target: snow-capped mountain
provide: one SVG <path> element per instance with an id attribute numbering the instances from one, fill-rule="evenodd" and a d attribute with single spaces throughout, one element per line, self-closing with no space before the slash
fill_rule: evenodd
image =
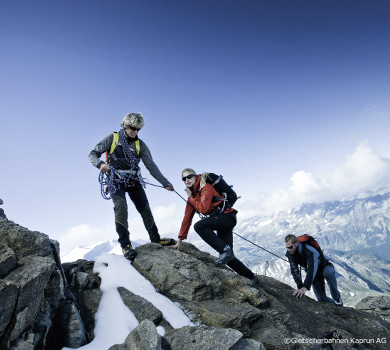
<path id="1" fill-rule="evenodd" d="M 307 233 L 316 237 L 325 253 L 330 250 L 347 251 L 360 251 L 371 252 L 385 259 L 390 259 L 390 193 L 383 190 L 375 193 L 364 193 L 353 199 L 315 204 L 307 203 L 289 212 L 281 212 L 276 215 L 268 217 L 256 217 L 243 221 L 236 229 L 237 233 L 271 250 L 276 250 L 284 255 L 284 246 L 283 239 L 288 234 L 298 235 Z M 238 242 L 239 246 L 243 245 Z"/>
<path id="2" fill-rule="evenodd" d="M 106 241 L 99 242 L 86 246 L 82 246 L 76 247 L 65 253 L 61 257 L 61 263 L 72 262 L 81 259 L 92 261 L 96 260 L 96 258 L 106 253 L 111 254 L 122 255 L 121 247 L 117 240 L 112 240 Z M 148 242 L 140 240 L 138 241 L 133 241 L 131 245 L 135 248 L 140 245 Z"/>

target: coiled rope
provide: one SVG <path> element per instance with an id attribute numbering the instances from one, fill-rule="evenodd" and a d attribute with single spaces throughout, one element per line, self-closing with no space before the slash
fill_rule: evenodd
<path id="1" fill-rule="evenodd" d="M 106 173 L 99 172 L 98 180 L 101 186 L 101 194 L 103 198 L 107 200 L 111 199 L 111 195 L 115 193 L 119 188 L 121 184 L 125 185 L 126 187 L 133 186 L 134 182 L 138 181 L 142 183 L 142 179 L 138 164 L 141 160 L 135 156 L 131 150 L 126 137 L 125 130 L 121 129 L 118 133 L 119 137 L 119 143 L 122 147 L 126 161 L 128 162 L 130 170 L 116 170 L 114 167 L 110 166 L 110 171 Z"/>
<path id="2" fill-rule="evenodd" d="M 119 189 L 122 183 L 126 187 L 130 187 L 134 186 L 134 182 L 141 182 L 141 176 L 139 171 L 129 172 L 125 171 L 117 170 L 110 165 L 110 171 L 105 173 L 101 172 L 99 174 L 98 180 L 100 184 L 101 188 L 101 194 L 103 198 L 107 200 L 111 199 L 111 195 L 115 193 Z"/>

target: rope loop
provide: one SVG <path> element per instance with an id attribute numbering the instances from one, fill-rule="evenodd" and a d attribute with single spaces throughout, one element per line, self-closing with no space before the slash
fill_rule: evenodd
<path id="1" fill-rule="evenodd" d="M 122 184 L 126 187 L 134 187 L 136 182 L 141 182 L 140 179 L 142 179 L 139 171 L 117 170 L 111 166 L 110 171 L 106 173 L 100 172 L 99 175 L 98 180 L 101 186 L 101 194 L 104 199 L 110 200 L 112 195 L 119 189 Z"/>

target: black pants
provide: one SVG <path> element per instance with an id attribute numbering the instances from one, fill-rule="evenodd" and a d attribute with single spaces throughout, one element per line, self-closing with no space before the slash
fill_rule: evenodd
<path id="1" fill-rule="evenodd" d="M 227 244 L 233 249 L 233 229 L 237 222 L 235 213 L 228 213 L 226 214 L 221 214 L 216 217 L 207 217 L 197 222 L 194 226 L 195 230 L 203 240 L 219 253 L 222 254 Z M 254 273 L 244 265 L 241 261 L 234 257 L 227 265 L 240 275 L 251 279 L 254 277 Z"/>
<path id="2" fill-rule="evenodd" d="M 130 234 L 128 228 L 128 208 L 126 198 L 126 193 L 128 193 L 137 210 L 141 215 L 145 227 L 149 235 L 151 242 L 158 243 L 160 240 L 160 236 L 151 211 L 146 194 L 142 186 L 139 182 L 134 182 L 134 185 L 127 187 L 121 186 L 112 196 L 114 207 L 116 230 L 119 236 L 118 241 L 122 247 L 130 243 Z"/>

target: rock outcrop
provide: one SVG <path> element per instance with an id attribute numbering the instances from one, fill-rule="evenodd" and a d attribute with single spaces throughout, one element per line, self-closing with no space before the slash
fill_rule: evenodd
<path id="1" fill-rule="evenodd" d="M 388 339 L 390 332 L 387 298 L 362 300 L 358 310 L 321 303 L 306 297 L 299 299 L 293 298 L 291 287 L 266 276 L 259 276 L 261 287 L 254 287 L 249 280 L 236 274 L 228 268 L 218 268 L 214 266 L 215 257 L 200 251 L 191 244 L 183 243 L 181 251 L 150 243 L 136 248 L 138 254 L 133 265 L 142 275 L 150 281 L 159 293 L 180 304 L 195 325 L 174 329 L 163 317 L 162 313 L 150 302 L 122 287 L 118 291 L 125 305 L 133 312 L 139 323 L 122 344 L 111 346 L 112 350 L 139 349 L 189 350 L 210 349 L 252 350 L 275 349 L 308 349 L 314 346 L 309 340 L 321 338 L 324 332 L 336 330 L 343 339 Z M 8 220 L 4 216 L 0 218 L 0 349 L 29 350 L 58 350 L 64 347 L 77 348 L 94 339 L 94 318 L 102 295 L 99 276 L 93 272 L 94 262 L 82 260 L 61 265 L 58 255 L 59 245 L 43 233 L 30 231 Z M 388 349 L 388 343 L 365 343 L 353 344 L 358 349 Z M 337 345 L 337 349 L 351 349 L 351 342 Z"/>
<path id="2" fill-rule="evenodd" d="M 64 282 L 56 259 L 58 247 L 55 242 L 50 240 L 48 236 L 38 232 L 32 232 L 3 218 L 0 218 L 0 301 L 0 348 L 30 349 L 43 349 L 46 345 L 46 335 L 52 325 L 52 315 L 55 314 L 64 299 Z"/>
<path id="3" fill-rule="evenodd" d="M 88 339 L 79 314 L 78 302 L 69 287 L 59 257 L 59 247 L 58 242 L 52 240 L 45 234 L 35 231 L 31 231 L 8 220 L 4 215 L 0 220 L 0 349 L 28 350 L 43 349 L 57 350 L 65 346 L 78 347 L 87 343 Z M 78 285 L 82 285 L 82 277 L 75 272 L 70 279 L 77 281 Z M 94 329 L 94 322 L 92 318 L 90 329 Z M 83 264 L 78 264 L 78 271 L 82 268 Z M 92 282 L 88 281 L 85 290 Z M 94 275 L 94 279 L 98 281 L 98 276 Z M 98 290 L 99 284 L 94 283 Z M 83 297 L 78 296 L 81 302 Z M 93 261 L 88 265 L 93 266 Z M 89 310 L 93 308 L 89 306 Z"/>
<path id="4" fill-rule="evenodd" d="M 0 218 L 2 218 L 6 219 L 6 216 L 3 209 L 1 207 L 0 210 Z M 0 199 L 0 205 L 4 204 L 3 203 L 2 199 Z"/>
<path id="5" fill-rule="evenodd" d="M 242 339 L 253 341 L 258 346 L 262 345 L 268 349 L 304 349 L 312 347 L 312 343 L 299 344 L 295 342 L 321 338 L 325 332 L 336 330 L 343 339 L 371 339 L 386 338 L 390 333 L 390 324 L 373 315 L 347 307 L 339 307 L 326 303 L 321 303 L 309 298 L 296 299 L 292 294 L 292 288 L 271 278 L 260 276 L 261 288 L 254 288 L 249 280 L 236 274 L 228 268 L 216 268 L 213 264 L 215 258 L 208 254 L 200 251 L 190 244 L 183 243 L 181 252 L 154 244 L 147 244 L 136 248 L 138 254 L 133 266 L 154 285 L 159 292 L 182 305 L 194 321 L 208 327 L 220 329 L 234 329 L 242 334 Z M 374 343 L 359 344 L 359 349 L 388 349 L 388 344 Z M 184 348 L 176 347 L 169 333 L 164 336 L 172 350 Z M 341 348 L 350 348 L 352 343 L 337 345 Z M 179 334 L 185 330 L 181 329 L 172 332 Z M 188 335 L 196 331 L 187 331 Z"/>
<path id="6" fill-rule="evenodd" d="M 355 307 L 356 309 L 371 313 L 380 317 L 386 321 L 390 323 L 390 296 L 385 295 L 385 296 L 366 297 L 359 302 Z"/>

